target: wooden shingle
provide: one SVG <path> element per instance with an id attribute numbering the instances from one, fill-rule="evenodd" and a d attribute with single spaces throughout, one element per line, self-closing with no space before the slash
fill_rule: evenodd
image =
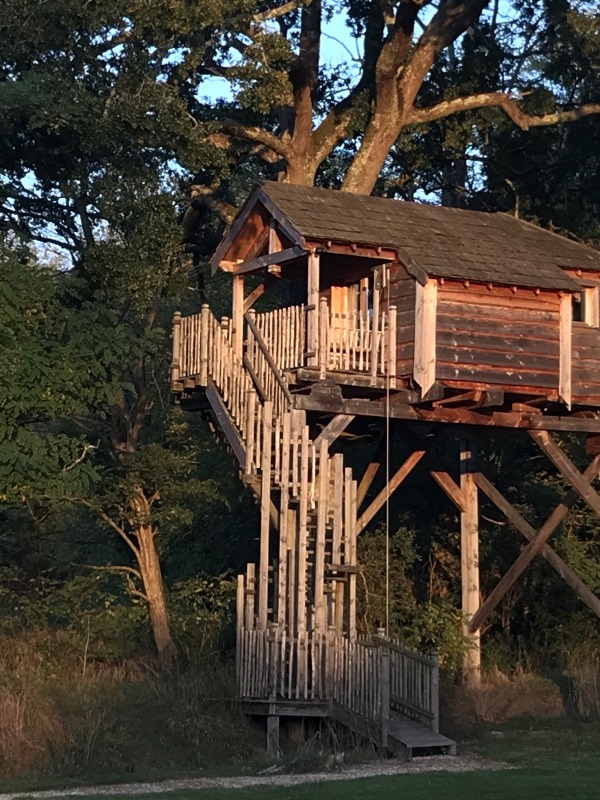
<path id="1" fill-rule="evenodd" d="M 305 239 L 397 248 L 417 263 L 429 276 L 549 289 L 578 290 L 577 284 L 564 273 L 563 269 L 600 270 L 600 252 L 503 213 L 487 213 L 353 194 L 340 191 L 269 182 L 264 182 L 262 191 L 274 203 Z"/>

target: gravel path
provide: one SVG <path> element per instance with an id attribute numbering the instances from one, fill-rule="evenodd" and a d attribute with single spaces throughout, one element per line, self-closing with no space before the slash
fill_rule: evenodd
<path id="1" fill-rule="evenodd" d="M 507 769 L 508 765 L 483 759 L 471 755 L 445 756 L 415 758 L 410 762 L 395 760 L 339 769 L 334 771 L 298 774 L 274 774 L 267 769 L 261 774 L 250 776 L 183 779 L 146 783 L 128 783 L 70 788 L 68 789 L 19 793 L 0 794 L 0 800 L 19 800 L 26 797 L 34 798 L 91 797 L 95 795 L 125 795 L 160 794 L 183 789 L 195 790 L 210 789 L 238 789 L 263 786 L 276 786 L 287 787 L 295 785 L 347 780 L 386 775 L 444 772 L 462 773 L 478 770 L 490 770 Z"/>

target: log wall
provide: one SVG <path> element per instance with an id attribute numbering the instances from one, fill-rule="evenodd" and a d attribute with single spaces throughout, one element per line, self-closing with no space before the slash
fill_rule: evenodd
<path id="1" fill-rule="evenodd" d="M 559 384 L 559 320 L 560 298 L 557 292 L 548 291 L 535 293 L 533 289 L 502 287 L 446 282 L 438 287 L 436 351 L 436 379 L 448 383 L 475 389 L 490 385 L 510 391 L 524 391 L 556 398 Z"/>
<path id="2" fill-rule="evenodd" d="M 572 340 L 573 353 L 572 364 L 572 400 L 573 404 L 600 406 L 600 329 L 578 322 L 573 323 Z"/>

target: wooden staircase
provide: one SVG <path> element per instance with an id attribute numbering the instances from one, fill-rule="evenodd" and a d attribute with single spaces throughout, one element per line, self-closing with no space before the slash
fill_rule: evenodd
<path id="1" fill-rule="evenodd" d="M 286 377 L 278 365 L 298 366 L 303 357 L 302 338 L 303 317 L 293 309 L 279 310 L 290 317 L 282 327 L 295 331 L 273 356 L 264 338 L 276 343 L 277 335 L 252 313 L 245 316 L 244 338 L 225 317 L 219 322 L 205 305 L 198 316 L 174 319 L 172 387 L 183 402 L 202 392 L 218 426 L 239 464 L 244 482 L 256 493 L 260 506 L 260 542 L 258 567 L 248 563 L 245 575 L 238 576 L 237 605 L 237 680 L 240 697 L 251 711 L 269 716 L 326 714 L 386 748 L 411 753 L 416 747 L 437 752 L 452 751 L 454 743 L 437 733 L 437 659 L 417 653 L 382 639 L 358 641 L 356 631 L 356 579 L 357 483 L 341 454 L 331 454 L 325 430 L 313 439 L 304 411 L 295 410 Z"/>

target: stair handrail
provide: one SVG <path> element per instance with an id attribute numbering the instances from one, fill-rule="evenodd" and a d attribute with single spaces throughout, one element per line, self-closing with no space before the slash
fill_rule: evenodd
<path id="1" fill-rule="evenodd" d="M 288 404 L 288 410 L 292 407 L 293 401 L 292 395 L 280 371 L 272 357 L 266 344 L 254 321 L 252 311 L 249 311 L 243 316 L 268 366 L 272 373 L 275 380 L 282 392 Z"/>

